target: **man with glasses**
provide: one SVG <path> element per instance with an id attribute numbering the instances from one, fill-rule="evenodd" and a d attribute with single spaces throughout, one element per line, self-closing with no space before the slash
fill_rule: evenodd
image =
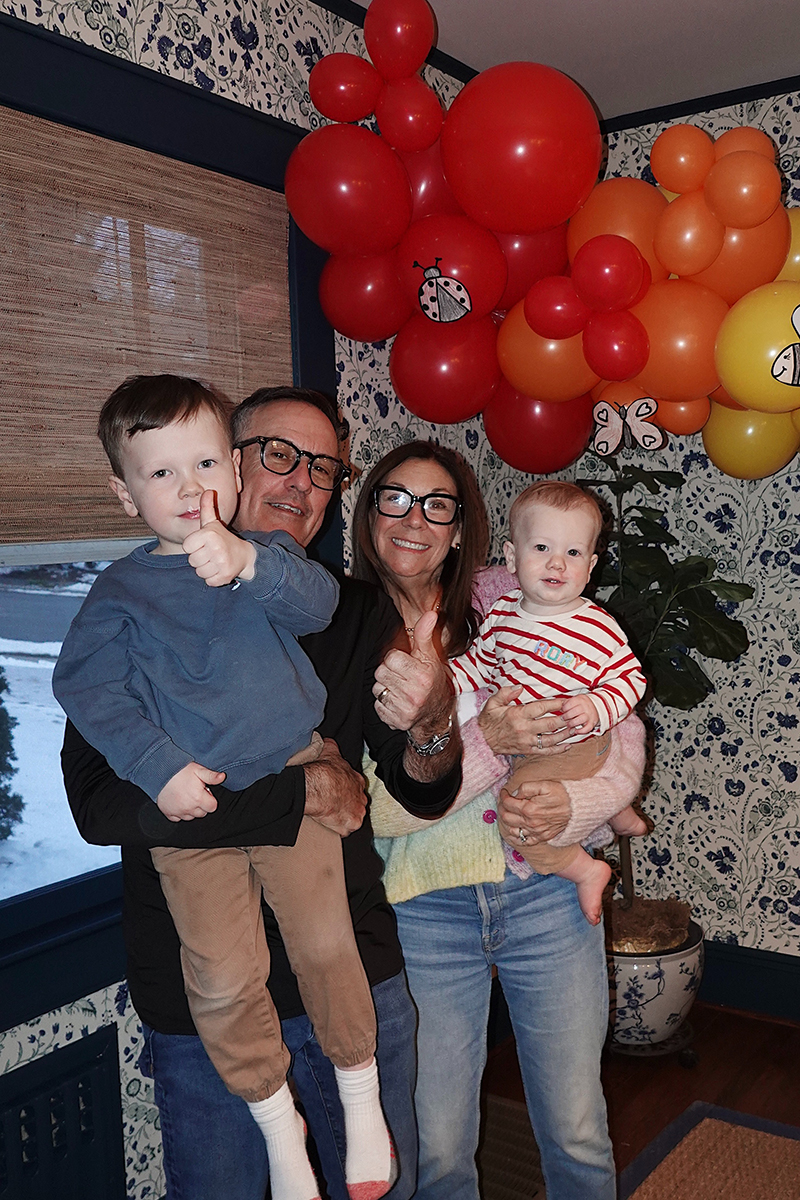
<path id="1" fill-rule="evenodd" d="M 241 794 L 213 788 L 219 808 L 200 821 L 170 824 L 137 788 L 116 778 L 99 755 L 68 724 L 62 758 L 67 792 L 80 831 L 89 842 L 123 844 L 128 979 L 135 1008 L 146 1024 L 146 1054 L 160 1110 L 168 1176 L 191 1200 L 263 1200 L 267 1179 L 265 1145 L 243 1102 L 226 1091 L 194 1033 L 183 990 L 177 938 L 148 852 L 151 846 L 291 845 L 304 814 L 343 835 L 345 874 L 358 945 L 372 987 L 378 1021 L 378 1058 L 384 1108 L 398 1154 L 400 1175 L 389 1196 L 406 1200 L 414 1193 L 416 1149 L 413 1110 L 415 1016 L 405 983 L 393 915 L 382 890 L 380 861 L 373 849 L 360 764 L 365 740 L 389 789 L 415 815 L 432 818 L 447 810 L 459 786 L 460 745 L 455 731 L 448 738 L 453 697 L 445 673 L 433 654 L 396 657 L 398 729 L 389 729 L 374 712 L 374 674 L 399 625 L 399 616 L 384 594 L 362 582 L 341 578 L 341 600 L 329 627 L 300 641 L 329 695 L 320 734 L 335 741 L 341 753 L 261 782 Z M 234 414 L 234 442 L 242 451 L 242 496 L 235 523 L 240 530 L 285 530 L 305 547 L 320 529 L 332 492 L 347 472 L 340 458 L 340 425 L 334 409 L 321 394 L 291 389 L 261 389 L 242 404 Z M 271 959 L 270 992 L 282 1018 L 283 1039 L 293 1055 L 293 1077 L 312 1132 L 332 1200 L 349 1200 L 344 1178 L 342 1119 L 332 1067 L 322 1056 L 301 1003 L 273 915 L 264 910 Z"/>

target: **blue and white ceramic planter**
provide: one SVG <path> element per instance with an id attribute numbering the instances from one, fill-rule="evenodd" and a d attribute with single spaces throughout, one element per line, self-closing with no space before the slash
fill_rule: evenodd
<path id="1" fill-rule="evenodd" d="M 701 981 L 704 958 L 703 931 L 696 923 L 690 922 L 688 939 L 680 946 L 667 952 L 631 953 L 613 953 L 610 958 L 612 1039 L 614 1043 L 626 1045 L 657 1044 L 672 1036 L 682 1024 L 691 1008 Z"/>

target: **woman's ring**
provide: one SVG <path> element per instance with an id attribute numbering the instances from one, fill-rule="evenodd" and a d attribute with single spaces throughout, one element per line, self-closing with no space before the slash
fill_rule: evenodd
<path id="1" fill-rule="evenodd" d="M 385 699 L 388 695 L 390 690 L 388 686 L 384 687 L 378 696 L 378 702 L 385 705 Z"/>
<path id="2" fill-rule="evenodd" d="M 542 740 L 542 736 L 540 732 L 537 736 L 537 749 L 542 752 L 543 747 Z"/>
<path id="3" fill-rule="evenodd" d="M 520 826 L 518 833 L 518 839 L 521 844 L 525 844 L 528 839 L 527 835 L 524 829 Z"/>

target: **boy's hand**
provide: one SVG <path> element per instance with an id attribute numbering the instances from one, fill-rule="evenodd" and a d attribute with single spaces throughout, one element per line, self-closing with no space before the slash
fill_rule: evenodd
<path id="1" fill-rule="evenodd" d="M 156 803 L 164 815 L 171 821 L 190 820 L 204 816 L 217 809 L 217 800 L 208 790 L 208 785 L 221 784 L 225 778 L 225 773 L 213 771 L 193 762 L 186 765 L 171 778 L 158 795 Z"/>
<path id="2" fill-rule="evenodd" d="M 256 549 L 251 543 L 235 535 L 218 519 L 216 509 L 216 496 L 214 490 L 205 490 L 200 497 L 200 529 L 189 534 L 183 542 L 183 550 L 189 557 L 189 563 L 200 577 L 211 587 L 225 586 L 237 578 L 253 580 L 255 573 Z"/>
<path id="3" fill-rule="evenodd" d="M 576 732 L 587 733 L 599 724 L 599 717 L 595 706 L 587 694 L 565 697 L 561 704 L 561 713 L 567 728 Z"/>

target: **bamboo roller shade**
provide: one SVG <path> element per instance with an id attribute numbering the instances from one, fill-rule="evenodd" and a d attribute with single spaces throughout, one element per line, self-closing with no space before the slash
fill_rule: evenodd
<path id="1" fill-rule="evenodd" d="M 109 468 L 96 434 L 97 414 L 110 392 L 129 375 L 172 372 L 208 380 L 237 402 L 257 387 L 291 383 L 291 343 L 287 267 L 288 217 L 283 195 L 22 113 L 0 108 L 0 543 L 147 536 L 143 523 L 126 517 L 107 487 Z"/>

